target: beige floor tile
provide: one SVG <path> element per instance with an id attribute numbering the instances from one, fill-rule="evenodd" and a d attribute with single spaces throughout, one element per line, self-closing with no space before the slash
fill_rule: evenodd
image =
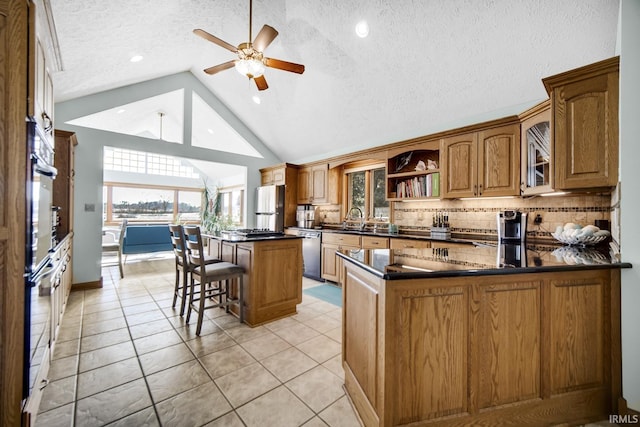
<path id="1" fill-rule="evenodd" d="M 244 349 L 252 355 L 255 359 L 260 360 L 291 347 L 291 345 L 276 335 L 270 332 L 257 338 L 243 343 L 241 344 Z"/>
<path id="2" fill-rule="evenodd" d="M 254 364 L 244 367 L 222 377 L 216 379 L 215 382 L 232 405 L 236 408 L 282 384 L 259 363 Z"/>
<path id="3" fill-rule="evenodd" d="M 285 387 L 281 386 L 267 393 L 237 409 L 237 413 L 248 427 L 261 426 L 297 427 L 311 419 L 314 415 L 312 411 Z"/>
<path id="4" fill-rule="evenodd" d="M 73 418 L 75 407 L 75 403 L 70 403 L 68 404 L 45 412 L 37 414 L 35 421 L 34 427 L 73 427 Z"/>
<path id="5" fill-rule="evenodd" d="M 255 359 L 239 345 L 234 345 L 199 358 L 201 362 L 213 379 L 221 377 L 244 367 L 254 363 Z"/>
<path id="6" fill-rule="evenodd" d="M 307 307 L 314 310 L 324 314 L 324 313 L 331 312 L 335 310 L 336 310 L 337 306 L 331 303 L 324 301 L 321 300 L 317 302 L 309 305 Z"/>
<path id="7" fill-rule="evenodd" d="M 151 352 L 139 356 L 139 360 L 145 375 L 149 375 L 154 373 L 194 359 L 194 356 L 187 345 L 181 342 L 175 345 L 173 345 Z"/>
<path id="8" fill-rule="evenodd" d="M 113 309 L 100 311 L 96 311 L 92 313 L 83 315 L 83 324 L 87 325 L 93 323 L 116 319 L 125 318 L 123 313 L 122 308 L 118 307 Z"/>
<path id="9" fill-rule="evenodd" d="M 80 354 L 79 367 L 79 372 L 84 372 L 136 356 L 133 344 L 129 341 L 87 352 Z"/>
<path id="10" fill-rule="evenodd" d="M 176 331 L 179 333 L 183 340 L 190 340 L 199 336 L 196 334 L 197 326 L 197 318 L 191 318 L 189 324 L 185 324 L 181 327 L 176 327 Z M 203 321 L 200 333 L 200 337 L 215 333 L 223 331 L 214 321 L 207 319 L 203 319 Z"/>
<path id="11" fill-rule="evenodd" d="M 341 352 L 341 345 L 338 343 L 323 335 L 316 337 L 297 345 L 296 347 L 319 363 L 323 363 Z"/>
<path id="12" fill-rule="evenodd" d="M 320 413 L 319 415 L 330 427 L 361 427 L 361 424 L 346 396 L 344 396 Z"/>
<path id="13" fill-rule="evenodd" d="M 144 337 L 173 329 L 173 325 L 166 319 L 158 320 L 133 326 L 132 325 L 129 329 L 132 339 L 136 339 Z"/>
<path id="14" fill-rule="evenodd" d="M 59 380 L 49 382 L 44 389 L 42 398 L 38 412 L 45 412 L 71 403 L 75 400 L 76 382 L 76 377 L 72 376 Z"/>
<path id="15" fill-rule="evenodd" d="M 122 385 L 77 401 L 75 425 L 80 426 L 92 426 L 103 425 L 120 419 L 151 406 L 151 400 L 147 388 L 143 379 L 139 379 Z"/>
<path id="16" fill-rule="evenodd" d="M 230 412 L 211 422 L 206 424 L 205 427 L 245 427 L 244 423 L 243 423 L 235 412 Z"/>
<path id="17" fill-rule="evenodd" d="M 316 303 L 313 304 L 304 305 L 302 304 L 297 306 L 297 314 L 292 317 L 296 320 L 303 322 L 324 314 L 324 312 L 311 307 Z"/>
<path id="18" fill-rule="evenodd" d="M 279 330 L 289 327 L 295 326 L 301 323 L 291 317 L 286 317 L 266 324 L 263 326 L 273 332 Z"/>
<path id="19" fill-rule="evenodd" d="M 302 427 L 328 427 L 326 423 L 321 419 L 317 416 L 316 416 L 304 424 L 303 425 Z"/>
<path id="20" fill-rule="evenodd" d="M 215 419 L 232 410 L 232 408 L 214 383 L 211 381 L 200 386 L 180 394 L 157 404 L 158 415 L 163 426 L 167 427 L 200 426 Z"/>
<path id="21" fill-rule="evenodd" d="M 133 341 L 138 354 L 143 354 L 183 342 L 181 338 L 173 329 L 169 330 L 152 335 L 140 338 Z"/>
<path id="22" fill-rule="evenodd" d="M 79 350 L 80 340 L 75 338 L 74 340 L 64 341 L 65 342 L 56 343 L 53 351 L 52 360 L 68 357 L 73 355 L 78 354 Z"/>
<path id="23" fill-rule="evenodd" d="M 51 362 L 48 376 L 50 381 L 54 381 L 60 379 L 75 375 L 77 374 L 78 367 L 79 355 L 75 354 L 67 357 L 54 360 Z"/>
<path id="24" fill-rule="evenodd" d="M 81 321 L 73 324 L 66 322 L 66 312 L 65 315 L 65 321 L 64 325 L 60 327 L 59 332 L 57 336 L 57 342 L 67 341 L 81 338 L 81 325 L 82 325 Z"/>
<path id="25" fill-rule="evenodd" d="M 261 363 L 265 367 L 282 382 L 285 382 L 309 370 L 318 365 L 315 361 L 296 348 L 293 347 L 262 360 Z"/>
<path id="26" fill-rule="evenodd" d="M 120 300 L 123 308 L 130 308 L 141 305 L 151 304 L 151 309 L 155 309 L 158 307 L 152 297 L 151 297 L 146 290 L 138 292 L 138 296 L 133 296 L 130 298 L 122 298 L 122 294 Z M 145 311 L 149 311 L 144 309 L 144 307 L 139 307 L 138 309 L 134 309 L 130 312 L 124 311 L 128 314 L 133 314 L 141 312 L 140 310 Z"/>
<path id="27" fill-rule="evenodd" d="M 236 345 L 235 341 L 228 335 L 224 332 L 217 332 L 206 335 L 202 335 L 186 341 L 186 343 L 194 354 L 199 358 L 211 353 Z"/>
<path id="28" fill-rule="evenodd" d="M 224 330 L 228 330 L 236 328 L 241 326 L 237 317 L 236 317 L 231 314 L 227 314 L 222 311 L 224 314 L 220 316 L 216 317 L 212 317 L 210 312 L 208 315 L 210 319 L 214 320 L 217 325 Z M 210 310 L 211 313 L 220 312 L 217 310 Z"/>
<path id="29" fill-rule="evenodd" d="M 99 312 L 107 310 L 119 309 L 121 308 L 120 301 L 116 297 L 114 300 L 106 302 L 102 302 L 91 304 L 85 304 L 83 312 L 86 317 L 87 314 Z M 66 321 L 66 312 L 65 311 L 65 323 Z"/>
<path id="30" fill-rule="evenodd" d="M 127 322 L 129 326 L 139 325 L 140 324 L 162 319 L 166 318 L 163 312 L 158 308 L 154 310 L 136 314 L 130 315 L 127 316 Z"/>
<path id="31" fill-rule="evenodd" d="M 155 310 L 159 309 L 159 307 L 154 300 L 149 297 L 152 301 L 144 303 L 126 306 L 123 305 L 123 309 L 122 310 L 127 317 L 133 314 L 137 314 Z"/>
<path id="32" fill-rule="evenodd" d="M 299 322 L 292 326 L 281 329 L 273 332 L 291 344 L 296 345 L 320 335 L 320 333 L 314 329 L 307 326 Z"/>
<path id="33" fill-rule="evenodd" d="M 342 309 L 340 308 L 336 308 L 324 314 L 339 321 L 342 322 Z"/>
<path id="34" fill-rule="evenodd" d="M 342 341 L 342 329 L 341 322 L 337 322 L 339 326 L 333 329 L 326 331 L 324 334 L 335 341 L 339 343 L 343 342 Z"/>
<path id="35" fill-rule="evenodd" d="M 149 407 L 109 424 L 109 427 L 159 427 L 160 424 L 157 418 L 156 413 L 153 407 Z"/>
<path id="36" fill-rule="evenodd" d="M 124 318 L 115 319 L 104 321 L 88 324 L 83 324 L 82 330 L 82 334 L 83 338 L 91 335 L 100 334 L 106 332 L 111 331 L 122 328 L 126 328 L 128 325 Z"/>
<path id="37" fill-rule="evenodd" d="M 321 365 L 328 369 L 337 376 L 344 382 L 344 369 L 342 365 L 342 357 L 341 353 L 326 361 Z"/>
<path id="38" fill-rule="evenodd" d="M 264 327 L 260 326 L 253 328 L 247 325 L 242 324 L 238 327 L 227 330 L 227 332 L 236 342 L 241 343 L 249 341 L 270 333 L 270 331 Z"/>
<path id="39" fill-rule="evenodd" d="M 326 368 L 322 366 L 318 366 L 306 372 L 286 383 L 285 385 L 315 412 L 318 413 L 336 401 L 345 394 L 343 388 L 343 381 Z"/>
<path id="40" fill-rule="evenodd" d="M 131 358 L 79 374 L 78 379 L 77 399 L 81 399 L 97 393 L 142 377 L 142 373 L 138 359 L 135 357 Z"/>
<path id="41" fill-rule="evenodd" d="M 333 329 L 341 327 L 341 321 L 335 319 L 328 316 L 325 314 L 305 321 L 303 323 L 308 326 L 322 333 L 325 333 Z"/>
<path id="42" fill-rule="evenodd" d="M 122 328 L 98 334 L 88 336 L 81 338 L 80 351 L 83 352 L 90 351 L 120 343 L 130 341 L 131 337 L 127 328 Z"/>
<path id="43" fill-rule="evenodd" d="M 153 400 L 157 403 L 203 384 L 212 381 L 205 371 L 197 361 L 193 360 L 147 376 L 146 377 Z"/>

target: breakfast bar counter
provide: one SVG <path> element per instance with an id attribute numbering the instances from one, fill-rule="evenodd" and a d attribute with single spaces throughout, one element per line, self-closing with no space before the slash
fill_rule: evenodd
<path id="1" fill-rule="evenodd" d="M 224 233 L 220 235 L 207 235 L 209 255 L 241 266 L 245 269 L 243 294 L 244 298 L 244 321 L 252 327 L 296 313 L 296 307 L 302 300 L 302 239 L 296 236 L 274 235 L 246 236 L 230 233 Z M 236 296 L 238 284 L 234 283 L 232 287 L 232 297 Z M 239 306 L 233 305 L 230 310 L 238 315 Z"/>
<path id="2" fill-rule="evenodd" d="M 354 406 L 366 426 L 393 426 L 415 423 L 433 426 L 494 425 L 532 426 L 563 424 L 573 425 L 604 419 L 617 412 L 621 400 L 620 269 L 632 266 L 617 261 L 605 251 L 586 248 L 544 246 L 494 245 L 458 246 L 421 249 L 344 251 L 340 253 L 344 270 L 342 359 L 345 372 L 345 387 Z"/>

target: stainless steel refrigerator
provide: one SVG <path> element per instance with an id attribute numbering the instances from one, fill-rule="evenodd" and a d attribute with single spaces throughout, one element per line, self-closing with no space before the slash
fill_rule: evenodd
<path id="1" fill-rule="evenodd" d="M 285 186 L 281 185 L 270 185 L 257 187 L 256 211 L 256 229 L 269 230 L 277 232 L 284 232 L 284 208 Z"/>

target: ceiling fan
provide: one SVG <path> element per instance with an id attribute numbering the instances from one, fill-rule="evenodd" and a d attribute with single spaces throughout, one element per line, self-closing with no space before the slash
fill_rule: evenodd
<path id="1" fill-rule="evenodd" d="M 272 26 L 264 25 L 256 37 L 253 43 L 249 42 L 241 43 L 236 47 L 220 39 L 201 29 L 196 29 L 192 31 L 197 35 L 237 54 L 238 58 L 218 65 L 207 68 L 203 72 L 212 75 L 224 70 L 234 67 L 242 74 L 255 81 L 256 85 L 259 90 L 266 90 L 268 86 L 264 75 L 265 67 L 269 67 L 291 72 L 302 74 L 306 68 L 303 65 L 263 56 L 263 52 L 279 34 Z M 249 17 L 249 41 L 252 37 L 252 0 L 250 0 Z"/>

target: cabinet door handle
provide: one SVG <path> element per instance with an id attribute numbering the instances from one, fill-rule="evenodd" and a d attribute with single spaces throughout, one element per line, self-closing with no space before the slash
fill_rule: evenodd
<path id="1" fill-rule="evenodd" d="M 480 184 L 479 187 L 478 195 L 481 195 L 482 193 L 482 184 Z"/>

